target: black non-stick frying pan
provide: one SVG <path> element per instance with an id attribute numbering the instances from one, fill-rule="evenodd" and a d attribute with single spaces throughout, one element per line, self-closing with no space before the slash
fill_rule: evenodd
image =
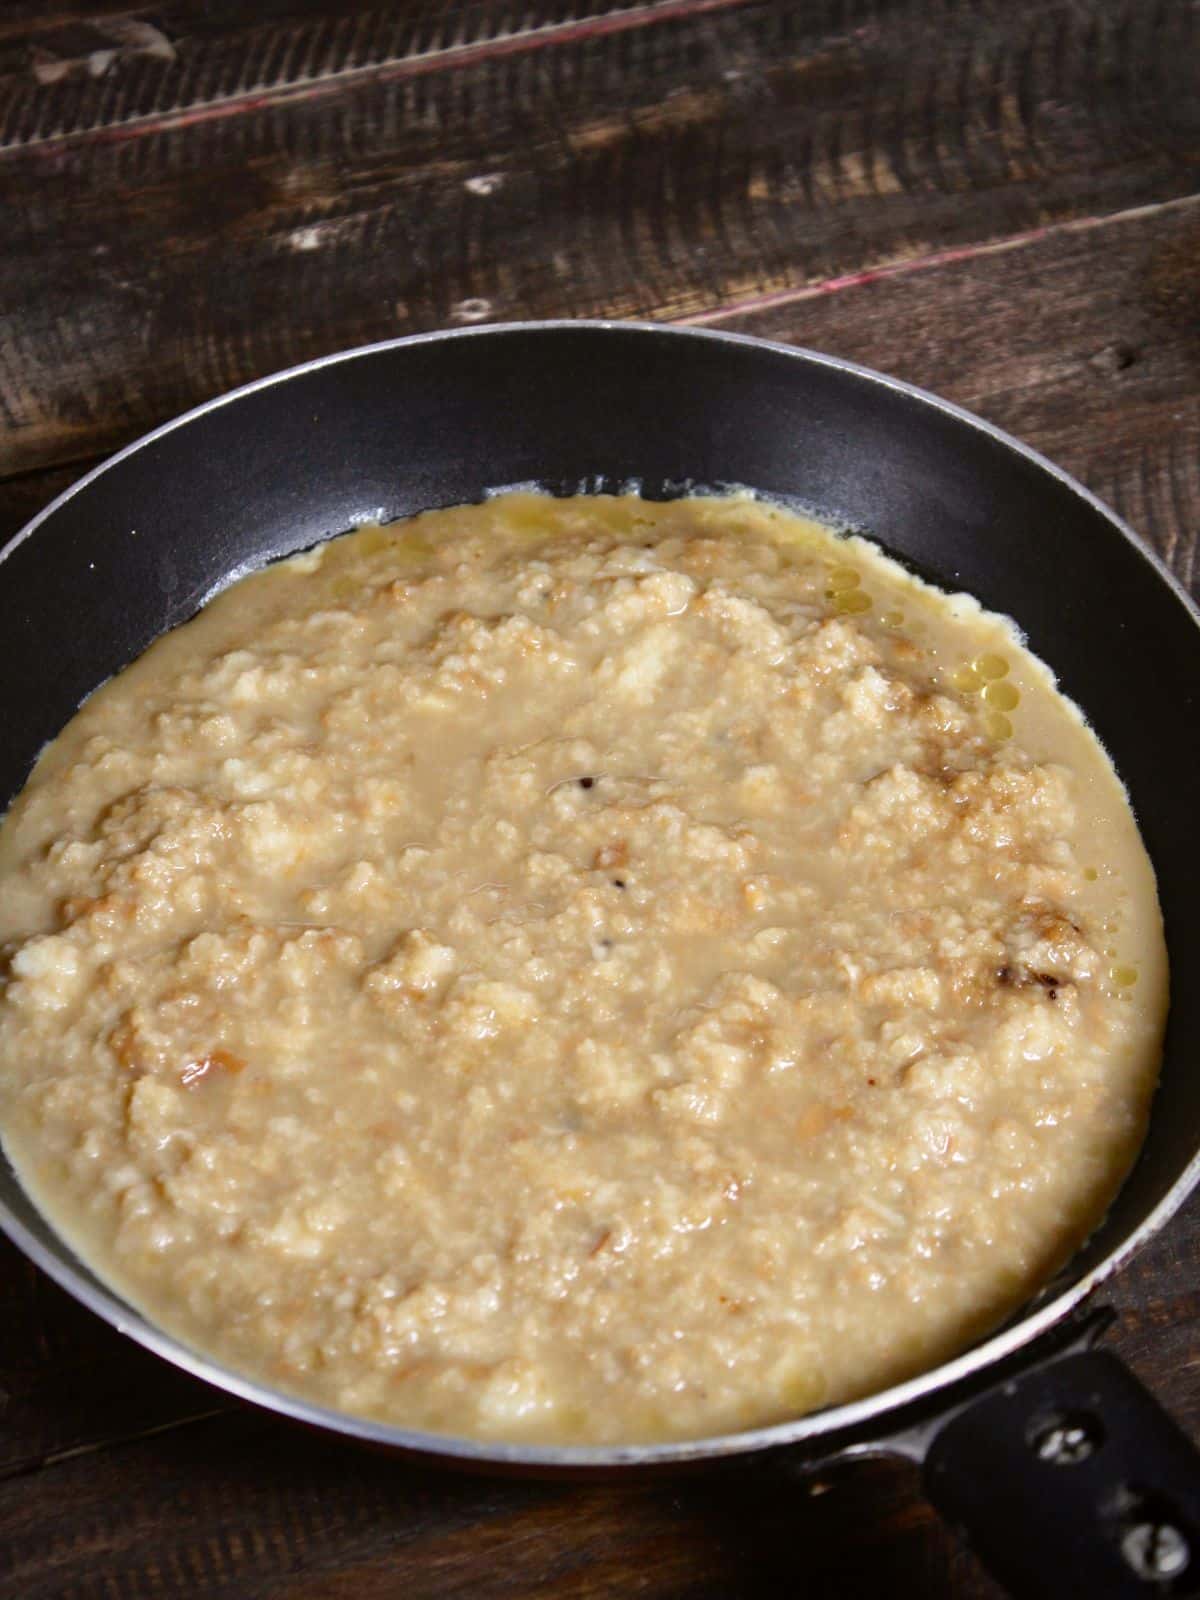
<path id="1" fill-rule="evenodd" d="M 1166 1222 L 1200 1177 L 1200 985 L 1188 980 L 1200 965 L 1197 729 L 1200 725 L 1200 619 L 1178 586 L 1113 515 L 1069 477 L 997 430 L 924 393 L 829 357 L 729 336 L 622 324 L 514 325 L 404 340 L 329 358 L 253 385 L 160 429 L 90 474 L 20 533 L 0 556 L 5 736 L 0 753 L 0 806 L 16 795 L 37 754 L 88 693 L 234 576 L 359 523 L 481 498 L 490 489 L 535 483 L 560 493 L 635 488 L 653 498 L 738 484 L 866 532 L 915 569 L 1014 618 L 1092 722 L 1128 786 L 1158 877 L 1174 980 L 1163 1071 L 1145 1149 L 1104 1224 L 1055 1281 L 1006 1328 L 936 1371 L 856 1403 L 742 1434 L 627 1448 L 509 1446 L 425 1435 L 324 1410 L 224 1370 L 154 1327 L 105 1287 L 42 1219 L 0 1161 L 0 1222 L 22 1249 L 77 1298 L 141 1343 L 224 1389 L 301 1420 L 387 1446 L 488 1466 L 554 1471 L 649 1468 L 785 1447 L 794 1461 L 891 1450 L 923 1461 L 927 1493 L 971 1538 L 998 1576 L 1025 1595 L 1200 1594 L 1200 1465 L 1184 1437 L 1112 1356 L 1089 1348 L 1096 1318 L 1081 1319 L 1081 1302 L 1132 1250 Z"/>

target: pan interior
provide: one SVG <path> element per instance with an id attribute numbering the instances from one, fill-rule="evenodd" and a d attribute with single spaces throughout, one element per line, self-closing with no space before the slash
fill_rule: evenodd
<path id="1" fill-rule="evenodd" d="M 638 329 L 556 327 L 404 343 L 310 368 L 209 409 L 120 458 L 56 507 L 10 550 L 0 574 L 0 633 L 8 642 L 11 681 L 24 687 L 10 709 L 0 788 L 11 798 L 40 747 L 88 692 L 233 575 L 360 522 L 478 498 L 498 486 L 535 481 L 559 489 L 638 487 L 652 496 L 736 483 L 872 534 L 896 557 L 1018 619 L 1032 647 L 1086 712 L 1126 782 L 1158 875 L 1172 959 L 1177 972 L 1195 955 L 1190 827 L 1200 796 L 1186 738 L 1200 689 L 1200 654 L 1193 616 L 1127 536 L 1076 488 L 990 432 L 909 392 L 840 365 L 742 341 Z M 1080 1282 L 1147 1219 L 1185 1170 L 1196 1148 L 1200 1089 L 1183 1067 L 1182 1045 L 1200 1024 L 1188 992 L 1176 994 L 1157 1109 L 1143 1156 L 1103 1227 L 1068 1269 L 1069 1282 Z M 5 1171 L 3 1196 L 35 1234 L 41 1228 Z M 42 1228 L 42 1247 L 68 1259 Z"/>

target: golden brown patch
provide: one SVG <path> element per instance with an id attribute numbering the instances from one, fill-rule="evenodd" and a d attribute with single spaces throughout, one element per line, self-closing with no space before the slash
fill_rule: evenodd
<path id="1" fill-rule="evenodd" d="M 596 851 L 592 864 L 596 870 L 609 870 L 624 866 L 628 860 L 628 845 L 626 839 L 619 839 L 610 842 Z"/>
<path id="2" fill-rule="evenodd" d="M 234 1075 L 239 1073 L 246 1067 L 246 1062 L 239 1057 L 223 1049 L 217 1049 L 209 1054 L 191 1061 L 184 1066 L 181 1073 L 181 1083 L 188 1088 L 194 1087 L 214 1072 L 219 1071 Z"/>
<path id="3" fill-rule="evenodd" d="M 138 1032 L 132 1018 L 132 1013 L 127 1013 L 108 1035 L 108 1043 L 121 1066 L 128 1071 L 136 1071 L 143 1065 L 140 1056 Z"/>
<path id="4" fill-rule="evenodd" d="M 849 1120 L 853 1115 L 852 1107 L 844 1105 L 835 1107 L 823 1102 L 817 1102 L 806 1109 L 796 1123 L 796 1131 L 799 1138 L 803 1140 L 819 1137 L 840 1121 Z"/>
<path id="5" fill-rule="evenodd" d="M 112 892 L 98 897 L 77 896 L 68 898 L 61 903 L 60 910 L 63 927 L 69 926 L 78 921 L 94 918 L 103 927 L 112 928 L 119 921 L 132 919 L 135 911 L 134 903 L 126 896 Z"/>

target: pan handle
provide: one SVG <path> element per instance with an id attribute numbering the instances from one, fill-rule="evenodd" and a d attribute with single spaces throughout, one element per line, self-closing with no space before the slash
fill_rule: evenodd
<path id="1" fill-rule="evenodd" d="M 984 1564 L 1020 1600 L 1062 1600 L 1068 1596 L 1144 1600 L 1148 1597 L 1200 1595 L 1200 1453 L 1132 1372 L 1109 1350 L 1075 1349 L 1012 1377 L 955 1410 L 925 1439 L 923 1479 L 926 1494 L 945 1519 L 961 1528 Z"/>

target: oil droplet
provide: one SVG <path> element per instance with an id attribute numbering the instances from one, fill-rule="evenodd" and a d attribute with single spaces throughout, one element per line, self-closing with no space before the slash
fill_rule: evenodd
<path id="1" fill-rule="evenodd" d="M 1136 983 L 1138 975 L 1136 968 L 1128 965 L 1116 965 L 1111 968 L 1109 974 L 1110 980 L 1119 987 L 1128 987 Z"/>
<path id="2" fill-rule="evenodd" d="M 962 665 L 951 675 L 951 682 L 954 687 L 964 693 L 971 693 L 981 688 L 983 680 L 974 667 L 969 665 Z"/>
<path id="3" fill-rule="evenodd" d="M 1011 682 L 999 681 L 991 681 L 983 690 L 983 699 L 997 711 L 1009 711 L 1015 708 L 1020 698 L 1019 692 Z"/>
<path id="4" fill-rule="evenodd" d="M 861 575 L 858 570 L 848 566 L 834 566 L 828 574 L 828 584 L 831 591 L 838 592 L 857 588 L 861 582 Z"/>
<path id="5" fill-rule="evenodd" d="M 843 613 L 860 613 L 870 609 L 873 603 L 870 596 L 858 590 L 840 591 L 834 595 L 834 610 Z"/>
<path id="6" fill-rule="evenodd" d="M 889 610 L 881 614 L 880 620 L 882 624 L 890 628 L 898 628 L 903 624 L 904 616 L 901 610 L 896 609 Z"/>
<path id="7" fill-rule="evenodd" d="M 1117 932 L 1119 924 L 1116 920 L 1108 920 L 1103 925 L 1103 931 L 1109 934 L 1113 934 Z"/>
<path id="8" fill-rule="evenodd" d="M 974 664 L 975 668 L 982 677 L 989 680 L 1001 679 L 1009 673 L 1009 663 L 1004 657 L 994 653 L 986 653 L 977 658 Z"/>
<path id="9" fill-rule="evenodd" d="M 1098 870 L 1094 867 L 1089 867 L 1084 870 L 1083 877 L 1090 882 L 1094 882 L 1098 880 L 1099 876 Z"/>
<path id="10" fill-rule="evenodd" d="M 988 712 L 985 721 L 985 729 L 991 739 L 1002 740 L 1012 737 L 1013 727 L 1008 717 L 998 712 Z"/>

